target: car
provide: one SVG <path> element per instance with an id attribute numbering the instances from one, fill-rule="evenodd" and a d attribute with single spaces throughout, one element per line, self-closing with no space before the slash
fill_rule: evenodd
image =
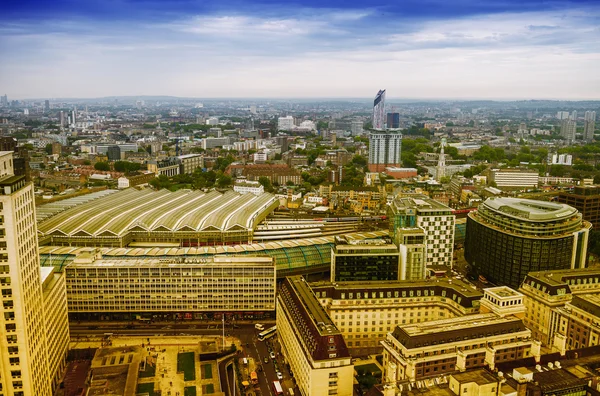
<path id="1" fill-rule="evenodd" d="M 269 363 L 269 360 L 266 356 L 263 360 L 264 363 L 267 364 Z"/>
<path id="2" fill-rule="evenodd" d="M 278 380 L 282 380 L 283 378 L 283 376 L 281 372 L 277 372 L 276 375 L 278 379 Z"/>
<path id="3" fill-rule="evenodd" d="M 272 351 L 271 350 L 269 357 L 270 355 L 270 358 L 274 360 L 276 357 L 274 352 Z"/>

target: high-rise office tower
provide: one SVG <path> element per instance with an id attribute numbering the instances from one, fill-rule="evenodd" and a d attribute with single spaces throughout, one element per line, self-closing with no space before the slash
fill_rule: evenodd
<path id="1" fill-rule="evenodd" d="M 395 112 L 393 113 L 387 113 L 387 118 L 386 127 L 390 129 L 396 129 L 400 128 L 400 114 Z"/>
<path id="2" fill-rule="evenodd" d="M 49 100 L 45 100 L 44 107 L 44 111 L 47 112 L 50 110 L 50 104 Z"/>
<path id="3" fill-rule="evenodd" d="M 594 138 L 595 123 L 596 117 L 596 112 L 594 111 L 587 111 L 585 112 L 584 123 L 584 140 L 588 142 L 593 142 Z"/>
<path id="4" fill-rule="evenodd" d="M 68 323 L 64 274 L 54 274 L 52 268 L 40 269 L 33 187 L 31 183 L 26 182 L 25 176 L 15 176 L 13 169 L 13 152 L 0 152 L 0 283 L 2 304 L 0 306 L 0 327 L 2 331 L 0 342 L 0 384 L 3 394 L 18 396 L 37 395 L 50 396 L 57 383 L 64 365 L 68 344 Z"/>
<path id="5" fill-rule="evenodd" d="M 380 90 L 377 94 L 374 100 L 373 115 L 373 128 L 377 130 L 381 130 L 385 128 L 385 96 L 386 90 Z"/>
<path id="6" fill-rule="evenodd" d="M 572 120 L 576 121 L 577 119 L 577 117 L 578 115 L 576 110 L 574 110 L 569 118 Z"/>
<path id="7" fill-rule="evenodd" d="M 561 124 L 561 136 L 565 138 L 565 140 L 569 143 L 571 143 L 575 141 L 576 133 L 576 121 L 574 120 L 568 119 L 570 120 L 563 120 Z"/>
<path id="8" fill-rule="evenodd" d="M 4 107 L 8 107 L 8 101 L 6 93 L 5 95 L 0 97 L 0 106 Z"/>
<path id="9" fill-rule="evenodd" d="M 60 111 L 60 124 L 61 128 L 64 128 L 66 124 L 65 116 L 65 112 L 64 111 Z"/>
<path id="10" fill-rule="evenodd" d="M 380 172 L 384 171 L 386 167 L 399 167 L 401 163 L 401 154 L 402 134 L 398 131 L 380 131 L 372 131 L 369 135 L 369 163 L 368 167 L 370 172 Z"/>

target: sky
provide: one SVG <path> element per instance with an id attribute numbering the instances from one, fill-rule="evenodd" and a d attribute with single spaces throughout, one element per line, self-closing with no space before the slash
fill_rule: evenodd
<path id="1" fill-rule="evenodd" d="M 387 98 L 426 99 L 600 99 L 600 0 L 559 1 L 545 0 L 312 0 L 282 1 L 266 0 L 261 2 L 214 0 L 4 0 L 0 15 L 0 94 L 7 94 L 10 99 L 45 98 L 91 98 L 109 96 L 167 95 L 198 98 L 371 98 L 381 89 L 387 89 Z"/>

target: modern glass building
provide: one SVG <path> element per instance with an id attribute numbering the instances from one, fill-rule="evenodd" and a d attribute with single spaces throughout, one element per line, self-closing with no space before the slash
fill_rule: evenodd
<path id="1" fill-rule="evenodd" d="M 471 267 L 471 272 L 484 277 L 496 284 L 505 285 L 518 289 L 528 272 L 559 269 L 582 268 L 586 267 L 586 258 L 588 239 L 591 224 L 583 220 L 581 215 L 576 209 L 564 204 L 516 198 L 490 198 L 480 205 L 477 211 L 470 212 L 468 216 L 465 244 L 465 257 Z"/>
<path id="2" fill-rule="evenodd" d="M 384 129 L 385 125 L 385 98 L 386 90 L 379 90 L 374 100 L 373 111 L 373 128 L 379 130 Z"/>

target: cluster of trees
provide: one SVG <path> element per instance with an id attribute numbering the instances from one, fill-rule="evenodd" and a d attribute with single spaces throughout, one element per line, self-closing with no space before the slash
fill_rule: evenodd
<path id="1" fill-rule="evenodd" d="M 150 181 L 150 185 L 157 189 L 165 188 L 174 191 L 184 188 L 193 189 L 200 189 L 217 187 L 218 188 L 226 188 L 232 185 L 233 179 L 220 171 L 211 170 L 204 173 L 201 169 L 197 169 L 193 174 L 185 174 L 169 177 L 162 175 Z"/>
<path id="2" fill-rule="evenodd" d="M 108 162 L 104 161 L 99 161 L 94 164 L 94 169 L 101 171 L 110 171 L 111 169 L 117 172 L 127 173 L 134 172 L 138 171 L 142 166 L 138 163 L 126 161 L 115 161 L 112 165 Z M 85 160 L 84 165 L 88 165 L 91 163 Z"/>

